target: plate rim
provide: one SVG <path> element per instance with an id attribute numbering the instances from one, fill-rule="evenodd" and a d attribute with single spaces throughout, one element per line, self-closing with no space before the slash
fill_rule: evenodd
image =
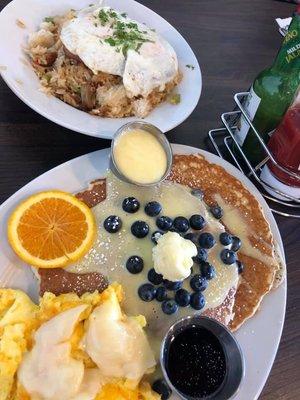
<path id="1" fill-rule="evenodd" d="M 172 144 L 174 154 L 203 154 L 210 162 L 214 162 L 224 168 L 228 165 L 234 172 L 235 177 L 242 176 L 242 184 L 244 184 L 244 178 L 251 188 L 253 187 L 255 192 L 258 196 L 258 200 L 265 212 L 265 208 L 269 210 L 269 214 L 266 218 L 270 225 L 273 236 L 274 234 L 273 227 L 276 231 L 276 240 L 279 240 L 279 244 L 284 265 L 286 272 L 286 262 L 283 244 L 280 232 L 277 223 L 266 202 L 258 190 L 249 179 L 245 176 L 234 166 L 225 160 L 210 152 L 190 146 L 179 144 Z M 19 196 L 38 180 L 42 180 L 44 176 L 56 170 L 70 166 L 75 162 L 80 162 L 80 160 L 88 157 L 97 153 L 102 157 L 108 159 L 110 148 L 105 148 L 81 155 L 56 166 L 31 180 L 25 185 L 18 190 L 0 205 L 0 212 L 4 208 L 9 207 L 10 202 L 14 202 L 15 198 Z M 284 281 L 277 290 L 283 291 L 283 302 L 281 305 L 281 313 L 280 327 L 276 333 L 277 339 L 272 351 L 272 355 L 269 360 L 268 366 L 264 372 L 264 376 L 260 383 L 255 390 L 255 396 L 253 400 L 258 398 L 268 378 L 276 356 L 281 339 L 285 319 L 286 309 L 287 287 L 287 281 L 285 277 Z M 2 223 L 3 225 L 5 223 L 6 219 L 4 219 Z M 272 221 L 272 225 L 270 222 L 269 217 Z M 241 331 L 238 329 L 237 333 Z M 249 190 L 249 187 L 245 187 Z"/>
<path id="2" fill-rule="evenodd" d="M 79 133 L 88 136 L 103 139 L 112 139 L 114 132 L 108 133 L 108 129 L 105 129 L 100 135 L 96 133 L 89 133 L 82 128 L 78 128 L 67 121 L 58 122 L 59 120 L 53 113 L 50 117 L 46 110 L 40 110 L 39 107 L 31 103 L 30 98 L 28 99 L 19 89 L 19 87 L 16 82 L 7 75 L 4 71 L 0 69 L 0 74 L 5 83 L 16 96 L 31 109 L 43 117 L 59 126 L 61 126 L 67 129 L 73 133 Z M 167 129 L 163 128 L 163 132 L 166 133 L 183 123 L 192 113 L 198 105 L 202 91 L 203 83 L 202 71 L 195 53 L 190 45 L 180 32 L 169 22 L 163 17 L 149 7 L 142 4 L 135 0 L 129 0 L 130 2 L 139 4 L 137 5 L 142 8 L 153 13 L 164 21 L 164 23 L 173 28 L 184 45 L 189 48 L 194 58 L 194 62 L 196 62 L 196 70 L 199 70 L 200 84 L 193 104 L 181 118 L 169 125 Z M 15 7 L 16 4 L 22 0 L 11 0 L 0 12 L 0 19 L 3 12 L 4 14 L 7 9 Z M 99 118 L 99 131 L 101 128 L 101 117 L 94 116 L 90 115 L 91 118 Z M 113 120 L 120 120 L 120 127 L 123 120 L 125 124 L 125 118 L 110 118 Z M 87 113 L 71 106 L 66 103 L 64 103 L 76 111 Z M 53 101 L 63 101 L 53 96 Z M 138 119 L 138 117 L 128 117 L 134 119 Z M 147 117 L 143 120 L 147 121 Z"/>

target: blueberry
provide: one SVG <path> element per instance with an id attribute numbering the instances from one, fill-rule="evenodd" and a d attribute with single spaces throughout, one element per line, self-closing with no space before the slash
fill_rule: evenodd
<path id="1" fill-rule="evenodd" d="M 234 251 L 227 249 L 223 249 L 220 254 L 220 257 L 223 263 L 229 265 L 230 265 L 236 262 L 236 255 Z"/>
<path id="2" fill-rule="evenodd" d="M 143 259 L 140 257 L 136 255 L 129 257 L 126 263 L 126 267 L 129 272 L 133 274 L 137 274 L 141 272 L 143 270 L 144 264 Z"/>
<path id="3" fill-rule="evenodd" d="M 186 234 L 185 233 L 184 238 L 191 241 L 195 244 L 197 243 L 197 235 L 196 235 L 193 233 L 190 232 Z"/>
<path id="4" fill-rule="evenodd" d="M 139 297 L 144 301 L 148 302 L 152 301 L 155 297 L 156 293 L 156 289 L 155 288 L 152 284 L 148 283 L 141 285 L 138 290 Z"/>
<path id="5" fill-rule="evenodd" d="M 200 233 L 198 241 L 200 246 L 206 249 L 208 249 L 212 248 L 215 244 L 216 242 L 212 234 L 208 232 L 204 232 L 206 233 Z"/>
<path id="6" fill-rule="evenodd" d="M 214 278 L 215 276 L 215 269 L 210 263 L 206 262 L 202 263 L 200 268 L 202 277 L 207 278 L 205 279 L 210 280 Z"/>
<path id="7" fill-rule="evenodd" d="M 122 226 L 122 222 L 121 218 L 115 215 L 110 215 L 112 216 L 107 217 L 104 222 L 104 229 L 110 233 L 114 233 L 118 232 L 121 228 Z"/>
<path id="8" fill-rule="evenodd" d="M 201 292 L 196 292 L 191 295 L 191 299 L 190 303 L 191 307 L 195 309 L 196 310 L 201 310 L 205 305 L 205 298 Z"/>
<path id="9" fill-rule="evenodd" d="M 143 238 L 147 235 L 149 231 L 149 227 L 147 223 L 143 221 L 136 221 L 132 224 L 131 229 L 132 234 L 138 238 Z"/>
<path id="10" fill-rule="evenodd" d="M 233 236 L 232 239 L 233 239 L 231 249 L 232 251 L 237 252 L 240 248 L 242 244 L 241 240 L 236 236 Z"/>
<path id="11" fill-rule="evenodd" d="M 148 203 L 147 203 L 144 210 L 147 215 L 152 217 L 156 216 L 161 212 L 162 208 L 162 206 L 156 201 L 152 201 Z"/>
<path id="12" fill-rule="evenodd" d="M 206 225 L 206 221 L 205 220 L 202 216 L 198 214 L 195 214 L 191 216 L 189 220 L 191 228 L 195 230 L 201 230 Z"/>
<path id="13" fill-rule="evenodd" d="M 182 281 L 173 282 L 165 279 L 163 281 L 163 285 L 169 290 L 175 291 L 176 290 L 180 289 L 182 287 L 183 283 Z"/>
<path id="14" fill-rule="evenodd" d="M 178 304 L 174 301 L 176 300 L 169 299 L 168 300 L 164 300 L 162 303 L 162 310 L 165 314 L 170 315 L 176 313 L 178 310 Z"/>
<path id="15" fill-rule="evenodd" d="M 134 213 L 138 211 L 140 207 L 140 203 L 139 202 L 136 198 L 132 197 L 128 197 L 124 199 L 122 205 L 123 210 L 128 213 Z"/>
<path id="16" fill-rule="evenodd" d="M 165 287 L 161 286 L 156 289 L 156 300 L 160 302 L 164 301 L 165 300 L 168 298 L 167 293 L 167 289 Z"/>
<path id="17" fill-rule="evenodd" d="M 220 242 L 221 244 L 226 246 L 227 245 L 231 244 L 233 240 L 232 235 L 230 235 L 230 234 L 226 232 L 222 232 L 219 237 Z"/>
<path id="18" fill-rule="evenodd" d="M 171 396 L 172 392 L 170 388 L 168 386 L 165 380 L 161 379 L 157 379 L 152 385 L 153 392 L 154 391 L 156 392 L 161 396 L 161 400 L 167 400 Z"/>
<path id="19" fill-rule="evenodd" d="M 162 283 L 163 279 L 162 275 L 157 273 L 154 269 L 155 268 L 153 268 L 149 270 L 148 274 L 148 278 L 149 282 L 154 283 L 152 284 L 158 285 Z"/>
<path id="20" fill-rule="evenodd" d="M 213 206 L 210 209 L 211 214 L 217 219 L 221 219 L 223 215 L 223 211 L 221 207 L 217 205 Z"/>
<path id="21" fill-rule="evenodd" d="M 180 232 L 184 233 L 188 231 L 189 227 L 189 222 L 185 217 L 179 216 L 174 219 L 173 225 L 175 229 L 179 232 Z"/>
<path id="22" fill-rule="evenodd" d="M 165 231 L 169 230 L 172 226 L 173 222 L 172 219 L 166 216 L 161 216 L 156 219 L 156 224 L 158 228 L 164 231 Z"/>
<path id="23" fill-rule="evenodd" d="M 191 278 L 190 283 L 191 288 L 196 292 L 200 292 L 205 290 L 207 288 L 208 284 L 207 279 L 202 276 L 203 275 L 197 274 Z"/>
<path id="24" fill-rule="evenodd" d="M 156 231 L 152 233 L 151 238 L 152 242 L 156 244 L 157 244 L 158 239 L 164 234 L 164 233 L 160 231 Z"/>
<path id="25" fill-rule="evenodd" d="M 244 265 L 240 262 L 242 261 L 236 260 L 238 270 L 238 274 L 241 274 L 243 272 L 244 268 Z"/>
<path id="26" fill-rule="evenodd" d="M 192 191 L 191 189 L 191 194 L 201 200 L 203 200 L 204 196 L 204 194 L 202 190 L 200 189 L 193 189 Z"/>
<path id="27" fill-rule="evenodd" d="M 194 258 L 193 256 L 193 261 L 198 264 L 202 263 L 203 262 L 207 261 L 208 255 L 207 250 L 203 248 L 198 248 L 197 252 L 198 251 L 196 256 Z"/>
<path id="28" fill-rule="evenodd" d="M 178 305 L 182 307 L 185 307 L 189 305 L 190 301 L 190 295 L 188 291 L 184 289 L 179 289 L 175 294 L 175 300 Z"/>

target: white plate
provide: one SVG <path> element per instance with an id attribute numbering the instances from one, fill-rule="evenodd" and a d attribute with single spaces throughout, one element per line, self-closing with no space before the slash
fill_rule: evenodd
<path id="1" fill-rule="evenodd" d="M 0 208 L 0 235 L 2 239 L 0 243 L 0 286 L 20 288 L 30 294 L 33 298 L 37 298 L 37 286 L 30 269 L 24 265 L 12 251 L 6 240 L 6 221 L 13 208 L 24 198 L 38 191 L 53 189 L 59 189 L 71 192 L 76 192 L 82 190 L 92 180 L 103 176 L 109 165 L 109 149 L 105 149 L 82 156 L 65 163 L 45 173 L 25 186 L 6 201 Z M 236 335 L 245 356 L 245 377 L 236 399 L 245 400 L 255 400 L 259 396 L 271 369 L 278 347 L 284 322 L 286 299 L 286 281 L 279 288 L 266 296 L 262 303 L 261 310 L 238 331 Z M 222 166 L 230 173 L 239 179 L 256 197 L 262 206 L 269 222 L 275 239 L 284 258 L 284 251 L 279 231 L 274 218 L 265 201 L 252 183 L 233 166 L 220 158 L 208 152 L 194 148 L 181 145 L 173 145 L 174 152 L 180 154 L 201 153 L 210 161 Z"/>
<path id="2" fill-rule="evenodd" d="M 52 96 L 48 96 L 39 90 L 40 85 L 31 65 L 24 63 L 26 57 L 22 49 L 26 45 L 29 32 L 34 32 L 45 17 L 63 13 L 72 8 L 79 9 L 87 6 L 94 1 L 88 0 L 13 0 L 0 12 L 0 64 L 7 69 L 1 71 L 2 77 L 15 94 L 29 106 L 45 117 L 58 124 L 77 132 L 101 138 L 111 138 L 115 131 L 122 125 L 135 119 L 131 118 L 112 119 L 93 116 L 72 107 Z M 159 127 L 163 132 L 167 132 L 181 123 L 189 116 L 196 106 L 200 96 L 202 85 L 202 80 L 200 68 L 194 53 L 179 32 L 160 16 L 146 7 L 132 0 L 108 0 L 104 3 L 127 13 L 130 17 L 144 23 L 158 31 L 174 48 L 179 60 L 180 69 L 183 73 L 183 79 L 178 88 L 181 98 L 180 104 L 172 105 L 166 102 L 157 107 L 145 120 Z M 18 18 L 26 25 L 26 29 L 20 28 L 16 23 Z M 185 66 L 189 64 L 196 68 L 192 70 Z"/>

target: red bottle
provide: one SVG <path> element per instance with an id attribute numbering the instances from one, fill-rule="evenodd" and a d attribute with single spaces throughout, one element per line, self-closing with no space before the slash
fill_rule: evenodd
<path id="1" fill-rule="evenodd" d="M 300 188 L 300 88 L 299 88 L 294 101 L 287 111 L 283 119 L 271 137 L 268 143 L 268 147 L 278 164 L 290 171 L 297 174 L 298 178 L 283 171 L 270 161 L 268 162 L 268 166 L 273 175 L 280 181 L 286 185 L 296 188 Z"/>

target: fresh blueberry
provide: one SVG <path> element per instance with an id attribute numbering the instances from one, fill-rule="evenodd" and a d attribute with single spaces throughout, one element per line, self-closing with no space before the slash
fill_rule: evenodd
<path id="1" fill-rule="evenodd" d="M 201 310 L 205 305 L 205 298 L 201 292 L 196 292 L 191 295 L 191 299 L 190 303 L 191 307 L 195 309 L 196 310 Z"/>
<path id="2" fill-rule="evenodd" d="M 241 240 L 237 236 L 233 236 L 232 239 L 233 239 L 231 249 L 232 251 L 236 252 L 240 249 L 242 244 Z"/>
<path id="3" fill-rule="evenodd" d="M 207 279 L 202 276 L 203 275 L 197 274 L 191 278 L 190 283 L 191 288 L 196 292 L 200 292 L 205 290 L 207 288 L 208 284 Z"/>
<path id="4" fill-rule="evenodd" d="M 156 219 L 156 224 L 158 228 L 164 231 L 165 231 L 169 230 L 172 226 L 173 222 L 172 219 L 166 216 L 161 216 Z"/>
<path id="5" fill-rule="evenodd" d="M 157 379 L 152 385 L 152 389 L 161 396 L 161 400 L 168 400 L 172 393 L 171 389 L 168 386 L 165 380 L 161 379 Z"/>
<path id="6" fill-rule="evenodd" d="M 196 256 L 194 258 L 193 256 L 193 261 L 198 264 L 202 263 L 203 262 L 207 261 L 208 255 L 207 250 L 203 248 L 198 248 L 197 252 L 198 251 Z"/>
<path id="7" fill-rule="evenodd" d="M 165 314 L 170 315 L 176 313 L 178 310 L 178 304 L 174 301 L 176 300 L 169 299 L 168 300 L 164 300 L 162 303 L 162 310 Z"/>
<path id="8" fill-rule="evenodd" d="M 223 249 L 220 254 L 221 259 L 224 264 L 230 265 L 236 262 L 236 255 L 234 251 L 227 249 Z"/>
<path id="9" fill-rule="evenodd" d="M 189 220 L 191 228 L 195 230 L 201 230 L 206 225 L 206 221 L 205 220 L 202 216 L 198 214 L 195 214 L 191 216 Z"/>
<path id="10" fill-rule="evenodd" d="M 236 260 L 238 270 L 238 274 L 241 274 L 243 272 L 244 268 L 244 266 L 240 260 Z"/>
<path id="11" fill-rule="evenodd" d="M 152 233 L 151 238 L 152 242 L 156 244 L 157 244 L 158 239 L 164 234 L 164 233 L 160 231 L 156 231 Z"/>
<path id="12" fill-rule="evenodd" d="M 175 294 L 175 300 L 178 305 L 182 307 L 185 307 L 189 305 L 190 301 L 190 295 L 188 291 L 184 289 L 179 289 Z"/>
<path id="13" fill-rule="evenodd" d="M 104 227 L 108 233 L 115 233 L 119 231 L 120 230 L 122 226 L 122 222 L 121 218 L 115 215 L 110 215 L 112 216 L 107 217 L 104 222 Z"/>
<path id="14" fill-rule="evenodd" d="M 204 232 L 206 233 L 201 233 L 198 240 L 199 244 L 202 248 L 208 249 L 212 248 L 215 244 L 216 242 L 212 234 L 208 232 Z"/>
<path id="15" fill-rule="evenodd" d="M 167 299 L 168 297 L 167 293 L 167 289 L 165 287 L 161 286 L 159 286 L 156 290 L 156 300 L 160 302 L 161 302 Z"/>
<path id="16" fill-rule="evenodd" d="M 123 210 L 128 213 L 134 213 L 138 211 L 140 207 L 140 203 L 139 202 L 136 198 L 132 197 L 128 197 L 124 199 L 122 205 Z"/>
<path id="17" fill-rule="evenodd" d="M 232 235 L 230 235 L 230 234 L 226 232 L 222 232 L 219 237 L 220 242 L 221 244 L 226 246 L 227 245 L 231 244 L 233 240 Z"/>
<path id="18" fill-rule="evenodd" d="M 129 257 L 126 263 L 126 267 L 129 272 L 133 274 L 137 274 L 141 272 L 143 270 L 144 264 L 143 259 L 140 257 L 136 255 Z"/>
<path id="19" fill-rule="evenodd" d="M 148 278 L 149 282 L 153 283 L 153 284 L 157 285 L 161 284 L 163 280 L 163 276 L 162 275 L 157 273 L 154 269 L 155 268 L 153 268 L 149 270 L 148 274 Z"/>
<path id="20" fill-rule="evenodd" d="M 203 264 L 202 262 L 200 269 L 201 269 L 201 273 L 202 277 L 207 278 L 205 279 L 210 280 L 214 278 L 216 273 L 215 274 L 215 269 L 210 263 L 206 262 L 204 262 Z"/>
<path id="21" fill-rule="evenodd" d="M 213 206 L 210 209 L 211 214 L 217 219 L 221 219 L 223 215 L 223 211 L 221 207 L 217 205 Z"/>
<path id="22" fill-rule="evenodd" d="M 164 279 L 163 281 L 163 285 L 167 288 L 166 289 L 173 291 L 175 291 L 181 288 L 183 284 L 183 282 L 181 281 L 174 282 Z"/>
<path id="23" fill-rule="evenodd" d="M 189 227 L 189 222 L 185 217 L 179 216 L 174 219 L 173 225 L 175 229 L 179 232 L 184 233 L 188 231 Z"/>
<path id="24" fill-rule="evenodd" d="M 191 192 L 191 194 L 201 200 L 203 200 L 204 196 L 204 194 L 202 190 L 200 189 L 192 189 Z"/>
<path id="25" fill-rule="evenodd" d="M 147 235 L 149 231 L 149 227 L 147 223 L 143 221 L 136 221 L 132 224 L 131 229 L 132 234 L 138 238 L 143 238 Z"/>
<path id="26" fill-rule="evenodd" d="M 162 208 L 162 206 L 156 201 L 152 201 L 148 203 L 147 203 L 144 210 L 147 215 L 152 217 L 156 216 L 161 212 Z"/>
<path id="27" fill-rule="evenodd" d="M 148 283 L 141 285 L 138 290 L 139 297 L 144 301 L 148 302 L 152 301 L 155 297 L 156 293 L 156 289 L 155 288 L 152 284 Z"/>
<path id="28" fill-rule="evenodd" d="M 195 244 L 197 243 L 197 235 L 196 235 L 193 233 L 190 232 L 186 234 L 185 233 L 184 238 L 191 241 Z"/>

